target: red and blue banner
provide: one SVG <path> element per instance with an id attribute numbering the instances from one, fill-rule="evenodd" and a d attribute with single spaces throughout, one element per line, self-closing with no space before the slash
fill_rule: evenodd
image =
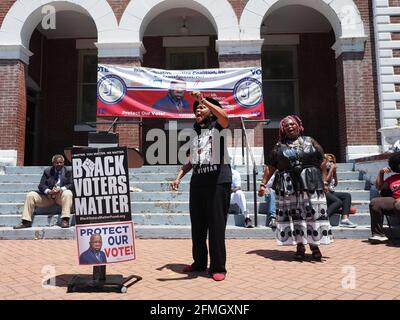
<path id="1" fill-rule="evenodd" d="M 215 69 L 177 70 L 167 70 L 138 67 L 123 67 L 107 65 L 98 65 L 97 116 L 143 117 L 154 118 L 194 118 L 192 107 L 194 100 L 190 94 L 191 91 L 200 91 L 205 96 L 210 97 L 218 101 L 230 117 L 241 117 L 259 119 L 264 119 L 264 109 L 262 91 L 261 67 Z"/>

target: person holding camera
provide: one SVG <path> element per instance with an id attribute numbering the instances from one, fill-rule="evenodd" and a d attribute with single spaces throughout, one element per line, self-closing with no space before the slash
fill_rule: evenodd
<path id="1" fill-rule="evenodd" d="M 258 192 L 262 197 L 266 189 L 266 183 L 276 171 L 273 185 L 276 195 L 277 221 L 276 237 L 278 245 L 298 245 L 294 258 L 302 261 L 305 257 L 305 245 L 309 244 L 314 260 L 321 261 L 322 255 L 319 248 L 319 244 L 328 244 L 332 242 L 332 234 L 328 218 L 324 182 L 327 174 L 323 149 L 313 138 L 303 135 L 304 129 L 299 117 L 292 115 L 281 119 L 279 126 L 279 138 L 271 153 L 269 161 L 265 167 L 262 181 Z"/>

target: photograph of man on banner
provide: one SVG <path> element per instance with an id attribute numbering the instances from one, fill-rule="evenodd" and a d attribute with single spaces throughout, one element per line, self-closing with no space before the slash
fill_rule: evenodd
<path id="1" fill-rule="evenodd" d="M 188 102 L 184 99 L 184 95 L 186 91 L 186 82 L 182 79 L 178 78 L 170 82 L 170 87 L 166 96 L 160 99 L 153 104 L 152 108 L 161 111 L 171 113 L 186 113 L 190 112 L 190 106 Z"/>

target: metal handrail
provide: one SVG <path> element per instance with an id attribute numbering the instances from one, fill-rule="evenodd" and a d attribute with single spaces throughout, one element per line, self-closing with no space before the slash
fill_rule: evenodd
<path id="1" fill-rule="evenodd" d="M 250 183 L 249 162 L 249 153 L 250 155 L 253 167 L 253 190 L 254 210 L 254 223 L 257 228 L 258 223 L 257 212 L 258 211 L 257 204 L 256 182 L 256 177 L 258 173 L 256 164 L 253 152 L 249 145 L 247 133 L 243 118 L 241 116 L 242 138 L 242 156 L 243 154 L 243 142 L 245 143 L 246 147 L 246 157 L 247 179 L 247 190 L 250 191 Z"/>
<path id="2" fill-rule="evenodd" d="M 242 138 L 242 164 L 244 159 L 244 146 L 246 146 L 246 157 L 247 179 L 247 190 L 250 191 L 250 181 L 249 158 L 249 153 L 250 155 L 253 167 L 253 190 L 254 212 L 254 221 L 256 228 L 258 224 L 258 213 L 257 198 L 256 181 L 257 183 L 256 177 L 258 173 L 257 167 L 253 152 L 249 145 L 246 127 L 245 126 L 245 122 L 253 122 L 269 124 L 271 120 L 270 119 L 260 120 L 245 120 L 241 116 Z"/>
<path id="3" fill-rule="evenodd" d="M 114 117 L 116 118 L 112 121 L 108 121 L 92 122 L 85 122 L 85 124 L 94 127 L 100 124 L 111 124 L 110 128 L 106 131 L 109 132 L 112 130 L 115 132 L 117 123 L 118 124 L 139 124 L 141 127 L 143 123 L 141 120 L 120 120 L 119 117 Z"/>

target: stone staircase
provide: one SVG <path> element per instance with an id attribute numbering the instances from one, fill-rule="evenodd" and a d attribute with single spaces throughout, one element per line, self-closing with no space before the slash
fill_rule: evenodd
<path id="1" fill-rule="evenodd" d="M 146 166 L 138 169 L 129 169 L 131 186 L 139 188 L 144 191 L 131 193 L 131 205 L 136 237 L 145 238 L 190 238 L 190 227 L 189 208 L 188 204 L 190 173 L 183 179 L 179 191 L 170 191 L 169 182 L 173 180 L 180 166 Z M 36 190 L 42 173 L 45 167 L 2 167 L 0 171 L 0 239 L 70 239 L 75 237 L 75 228 L 62 229 L 57 225 L 59 208 L 55 207 L 39 210 L 35 216 L 32 228 L 19 230 L 15 230 L 11 228 L 19 222 L 26 193 L 31 190 Z M 352 192 L 353 206 L 357 208 L 357 214 L 351 217 L 351 220 L 360 226 L 354 229 L 334 227 L 334 238 L 367 238 L 370 233 L 370 222 L 368 208 L 370 193 L 365 188 L 365 181 L 359 179 L 360 173 L 353 171 L 353 163 L 338 164 L 338 174 L 339 184 L 336 191 Z M 258 228 L 249 229 L 243 228 L 244 220 L 242 215 L 230 213 L 226 233 L 227 238 L 258 238 L 271 239 L 275 236 L 270 228 L 265 227 L 266 219 L 264 202 L 262 198 L 258 198 Z M 254 213 L 253 192 L 245 191 L 249 213 Z M 247 190 L 246 166 L 236 166 L 237 170 L 242 173 L 242 190 Z M 262 168 L 260 165 L 257 179 L 260 180 L 262 176 Z"/>

